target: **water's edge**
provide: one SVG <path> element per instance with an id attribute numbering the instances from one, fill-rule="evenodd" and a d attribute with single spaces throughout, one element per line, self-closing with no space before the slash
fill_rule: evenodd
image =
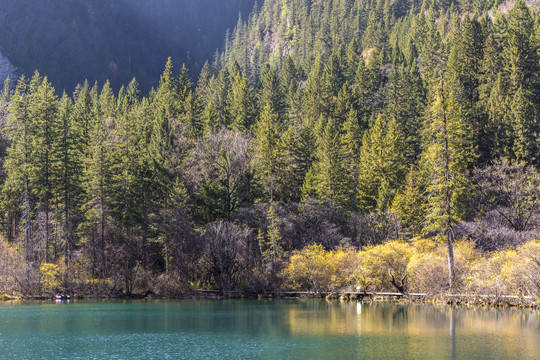
<path id="1" fill-rule="evenodd" d="M 535 310 L 540 310 L 540 299 L 528 296 L 498 295 L 449 294 L 441 294 L 434 296 L 426 294 L 409 294 L 376 292 L 358 293 L 344 293 L 340 294 L 332 293 L 294 292 L 285 292 L 272 294 L 246 295 L 235 292 L 226 293 L 215 290 L 190 290 L 178 296 L 157 296 L 153 293 L 124 295 L 111 297 L 107 296 L 100 297 L 94 296 L 74 296 L 73 300 L 80 301 L 91 300 L 111 301 L 124 300 L 244 300 L 270 300 L 274 299 L 307 300 L 319 300 L 347 302 L 357 302 L 361 301 L 376 302 L 392 302 L 406 304 L 414 304 L 412 303 L 439 305 L 461 305 L 470 307 L 491 308 L 521 308 Z M 22 303 L 40 301 L 53 301 L 54 299 L 43 297 L 20 297 L 3 295 L 0 299 L 0 303 L 8 303 L 13 302 Z"/>

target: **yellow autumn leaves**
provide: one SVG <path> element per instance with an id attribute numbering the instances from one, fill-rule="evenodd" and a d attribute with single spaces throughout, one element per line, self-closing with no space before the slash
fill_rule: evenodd
<path id="1" fill-rule="evenodd" d="M 428 239 L 416 238 L 409 241 L 390 241 L 380 245 L 367 247 L 361 250 L 342 248 L 328 252 L 320 245 L 315 244 L 292 253 L 284 274 L 288 289 L 311 291 L 322 293 L 355 291 L 401 291 L 434 295 L 445 292 L 448 287 L 447 245 Z M 534 296 L 540 295 L 540 240 L 533 240 L 511 250 L 489 253 L 482 253 L 476 249 L 473 242 L 463 240 L 456 243 L 455 248 L 456 291 L 463 294 Z"/>

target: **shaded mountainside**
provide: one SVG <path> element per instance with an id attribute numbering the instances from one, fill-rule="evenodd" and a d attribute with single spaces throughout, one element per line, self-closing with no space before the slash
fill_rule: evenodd
<path id="1" fill-rule="evenodd" d="M 167 57 L 172 56 L 177 63 L 187 62 L 194 70 L 211 57 L 218 47 L 222 47 L 225 31 L 236 24 L 239 12 L 246 14 L 252 9 L 254 0 L 206 0 L 202 1 L 180 0 L 154 0 L 150 1 L 134 0 L 109 1 L 105 0 L 42 1 L 28 0 L 5 0 L 0 3 L 0 52 L 24 73 L 31 75 L 35 69 L 49 77 L 58 88 L 73 89 L 75 85 L 87 78 L 92 82 L 96 80 L 101 83 L 109 78 L 114 89 L 127 82 L 135 75 L 144 90 L 154 87 Z"/>

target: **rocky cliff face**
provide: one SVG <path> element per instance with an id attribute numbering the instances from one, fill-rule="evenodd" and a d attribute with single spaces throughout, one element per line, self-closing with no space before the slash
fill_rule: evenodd
<path id="1" fill-rule="evenodd" d="M 7 77 L 12 77 L 10 78 L 16 77 L 17 72 L 17 68 L 12 64 L 8 58 L 4 56 L 0 52 L 0 85 L 4 82 Z"/>

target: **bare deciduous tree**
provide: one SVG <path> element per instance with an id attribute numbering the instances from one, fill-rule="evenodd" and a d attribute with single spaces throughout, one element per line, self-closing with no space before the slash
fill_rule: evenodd
<path id="1" fill-rule="evenodd" d="M 246 257 L 247 249 L 247 242 L 251 234 L 251 230 L 247 228 L 239 226 L 231 222 L 221 221 L 208 224 L 201 238 L 204 245 L 204 253 L 202 259 L 202 264 L 207 273 L 213 280 L 220 290 L 225 291 L 239 288 L 238 285 L 243 273 L 246 269 L 247 261 Z"/>
<path id="2" fill-rule="evenodd" d="M 526 231 L 534 227 L 540 206 L 540 174 L 532 166 L 528 166 L 523 162 L 512 163 L 505 159 L 496 160 L 492 165 L 474 171 L 474 178 L 478 186 L 478 207 L 482 210 L 489 216 L 494 216 L 494 213 L 502 218 L 510 228 L 516 231 Z"/>
<path id="3" fill-rule="evenodd" d="M 248 174 L 250 170 L 250 160 L 248 152 L 250 147 L 250 140 L 243 134 L 239 132 L 226 129 L 221 129 L 220 131 L 208 133 L 198 144 L 195 150 L 192 163 L 193 169 L 196 171 L 199 182 L 214 182 L 223 188 L 224 200 L 224 212 L 227 217 L 241 205 Z"/>

